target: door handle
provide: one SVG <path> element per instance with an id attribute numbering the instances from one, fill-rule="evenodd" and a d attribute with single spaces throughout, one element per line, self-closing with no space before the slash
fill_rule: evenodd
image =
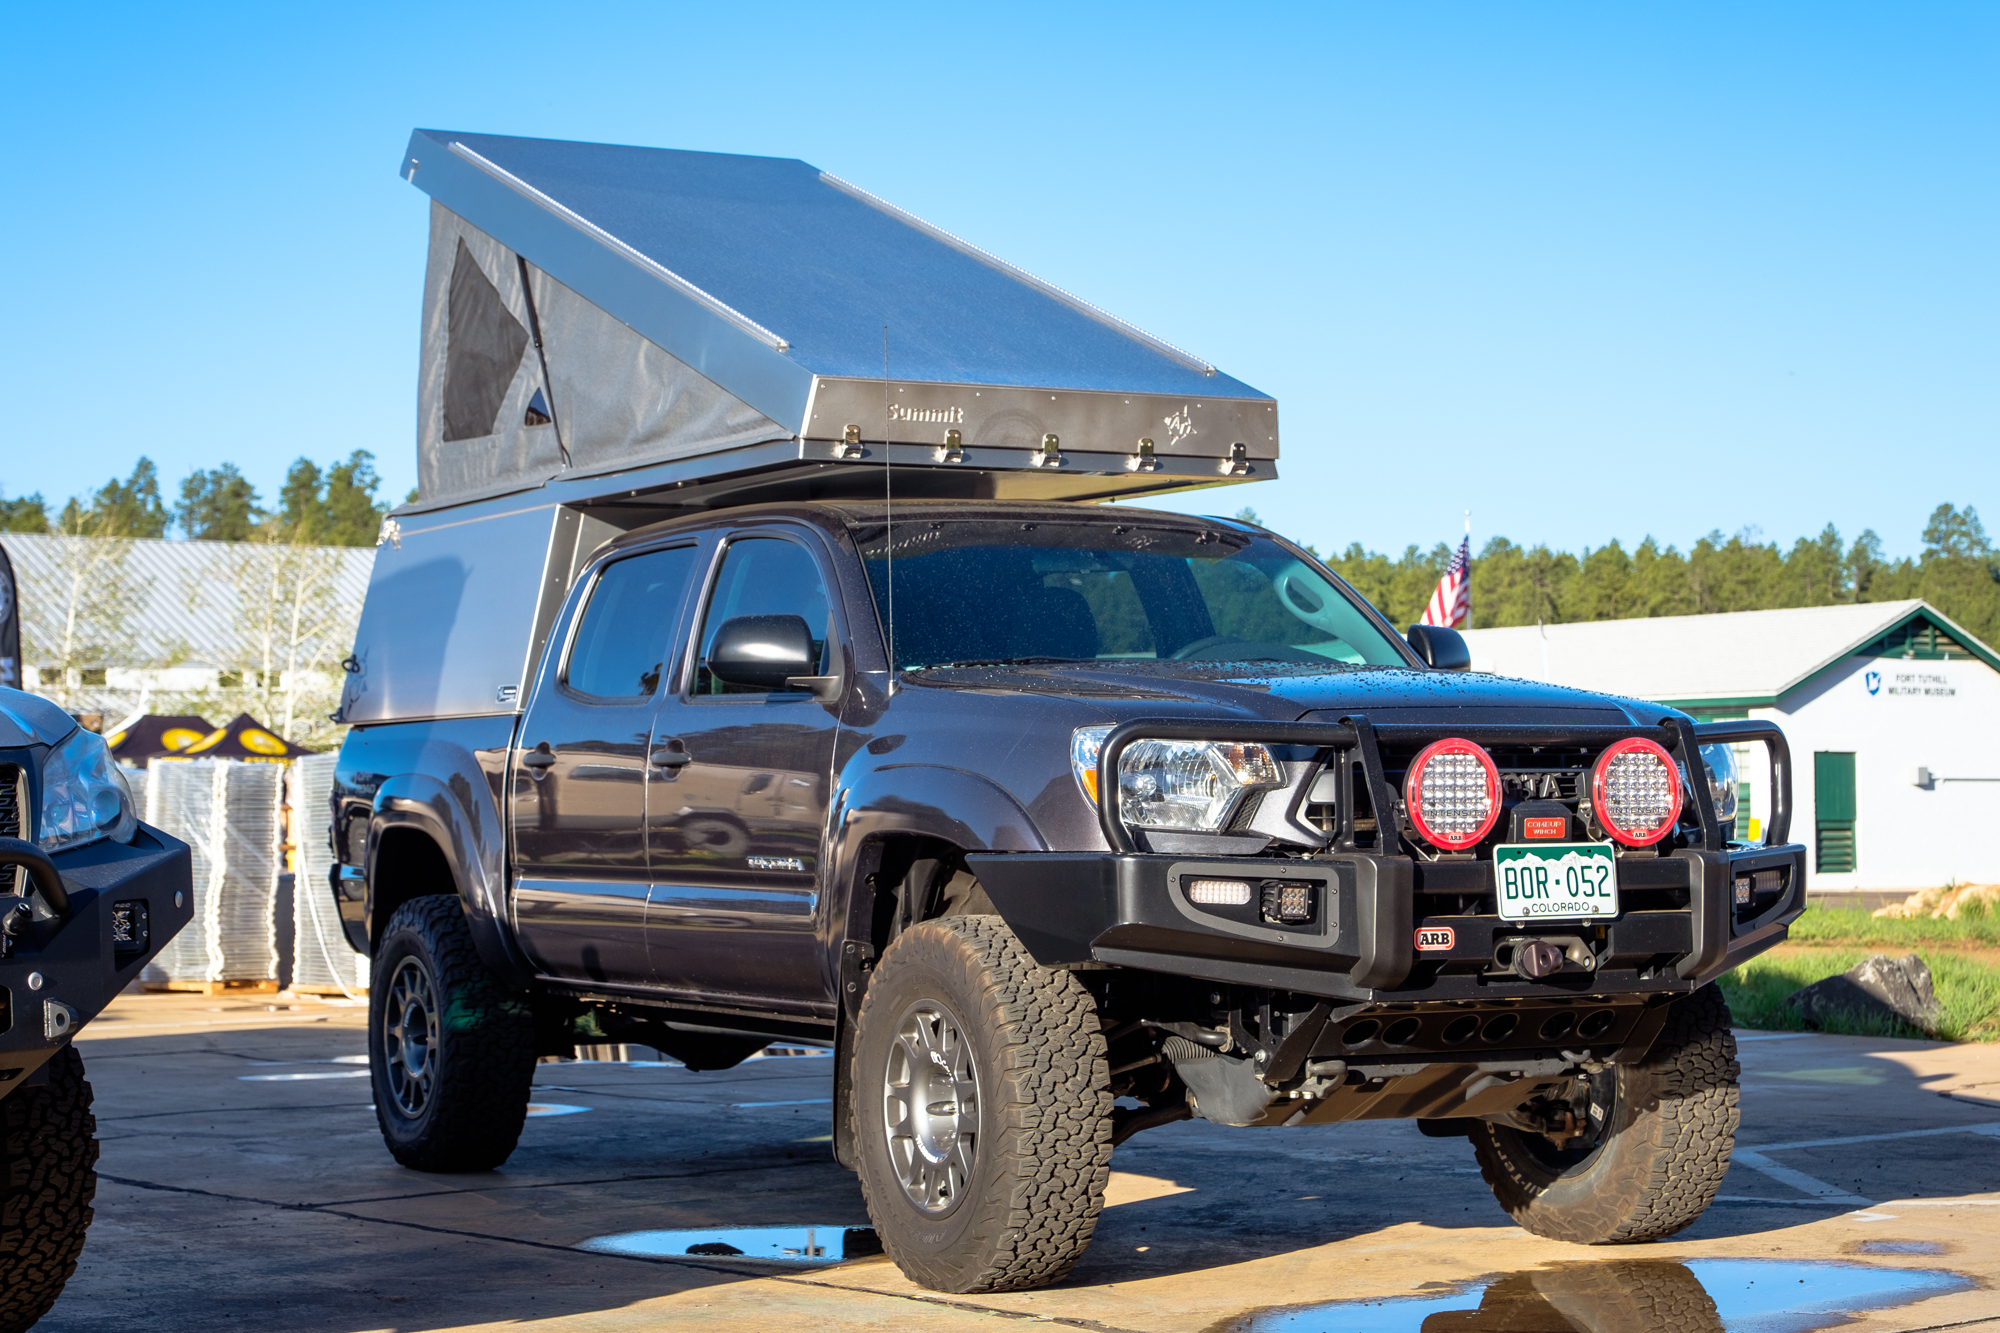
<path id="1" fill-rule="evenodd" d="M 650 763 L 657 768 L 678 769 L 692 762 L 692 755 L 677 742 L 673 742 L 668 746 L 657 749 L 650 755 Z"/>
<path id="2" fill-rule="evenodd" d="M 534 749 L 526 751 L 521 755 L 520 762 L 524 767 L 539 771 L 551 768 L 556 762 L 556 757 L 544 743 Z"/>

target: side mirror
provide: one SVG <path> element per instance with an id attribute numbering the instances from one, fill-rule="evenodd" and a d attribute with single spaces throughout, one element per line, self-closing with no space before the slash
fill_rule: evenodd
<path id="1" fill-rule="evenodd" d="M 803 618 L 794 615 L 740 616 L 723 623 L 708 653 L 707 666 L 713 675 L 728 684 L 776 692 L 785 689 L 790 678 L 812 675 L 818 664 L 809 628 Z"/>
<path id="2" fill-rule="evenodd" d="M 837 668 L 830 676 L 817 676 L 818 654 L 805 620 L 796 615 L 739 616 L 723 623 L 712 644 L 706 661 L 710 672 L 725 683 L 759 690 L 808 692 L 823 700 L 837 697 L 844 679 Z"/>
<path id="3" fill-rule="evenodd" d="M 1453 671 L 1467 671 L 1472 667 L 1469 649 L 1461 635 L 1453 629 L 1419 624 L 1410 627 L 1407 633 L 1407 641 L 1425 663 L 1434 669 Z"/>

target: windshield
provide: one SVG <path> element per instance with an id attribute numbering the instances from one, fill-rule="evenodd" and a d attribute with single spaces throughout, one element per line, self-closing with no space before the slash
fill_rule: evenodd
<path id="1" fill-rule="evenodd" d="M 1142 660 L 1323 662 L 1403 667 L 1409 661 L 1347 590 L 1269 539 L 1221 528 L 1201 530 L 1166 525 L 920 519 L 895 525 L 893 551 L 884 528 L 877 524 L 855 532 L 884 625 L 888 623 L 893 582 L 895 657 L 903 671 L 956 664 Z"/>

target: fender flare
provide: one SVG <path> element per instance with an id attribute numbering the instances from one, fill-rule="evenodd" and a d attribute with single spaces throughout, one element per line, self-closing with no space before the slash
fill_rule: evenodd
<path id="1" fill-rule="evenodd" d="M 386 831 L 408 828 L 428 836 L 444 856 L 482 962 L 506 983 L 525 988 L 531 974 L 524 959 L 514 950 L 507 926 L 507 902 L 503 884 L 497 884 L 484 872 L 475 831 L 481 822 L 469 812 L 454 785 L 424 774 L 400 774 L 384 780 L 374 796 L 366 844 L 367 918 L 372 923 L 375 912 L 376 858 Z"/>
<path id="2" fill-rule="evenodd" d="M 884 764 L 862 772 L 836 792 L 832 811 L 827 886 L 834 894 L 835 910 L 829 923 L 828 951 L 839 951 L 854 934 L 857 921 L 866 922 L 872 914 L 872 894 L 862 883 L 866 848 L 872 843 L 896 835 L 938 839 L 967 852 L 1047 851 L 1049 846 L 1030 815 L 1012 795 L 985 776 L 941 764 Z"/>

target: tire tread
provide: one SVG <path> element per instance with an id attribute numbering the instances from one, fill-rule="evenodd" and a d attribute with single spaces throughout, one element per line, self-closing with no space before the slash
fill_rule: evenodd
<path id="1" fill-rule="evenodd" d="M 1064 1278 L 1087 1248 L 1103 1203 L 1112 1151 L 1106 1048 L 1094 996 L 1068 971 L 1037 965 L 999 916 L 961 916 L 924 922 L 902 933 L 885 952 L 867 1000 L 875 1000 L 883 977 L 900 967 L 922 964 L 967 977 L 984 1009 L 1000 1058 L 1002 1087 L 981 1092 L 992 1115 L 983 1132 L 980 1154 L 999 1169 L 991 1178 L 998 1186 L 968 1201 L 986 1209 L 967 1232 L 974 1254 L 949 1260 L 899 1248 L 895 1224 L 871 1195 L 869 1206 L 888 1253 L 912 1279 L 933 1289 L 960 1293 L 1022 1290 L 1044 1286 Z M 857 1103 L 867 1083 L 859 1066 L 862 1043 L 856 1042 L 852 1083 Z M 864 1000 L 862 1023 L 867 1024 L 871 1006 Z"/>
<path id="2" fill-rule="evenodd" d="M 24 1333 L 48 1312 L 75 1271 L 92 1220 L 98 1153 L 90 1083 L 85 1079 L 82 1059 L 73 1046 L 65 1046 L 50 1058 L 46 1083 L 20 1088 L 0 1103 L 0 1269 L 6 1276 L 0 1287 L 0 1333 Z"/>

